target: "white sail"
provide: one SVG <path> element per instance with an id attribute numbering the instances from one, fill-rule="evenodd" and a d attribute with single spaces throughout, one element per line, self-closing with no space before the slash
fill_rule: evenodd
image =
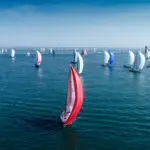
<path id="1" fill-rule="evenodd" d="M 146 58 L 149 59 L 150 57 L 150 53 L 148 49 L 146 52 Z"/>
<path id="2" fill-rule="evenodd" d="M 135 58 L 134 67 L 133 65 L 133 70 L 138 70 L 136 71 L 141 70 L 142 70 L 145 64 L 145 57 L 140 51 L 138 52 L 137 53 Z"/>
<path id="3" fill-rule="evenodd" d="M 1 53 L 3 54 L 4 53 L 4 49 L 2 47 Z"/>
<path id="4" fill-rule="evenodd" d="M 26 52 L 28 53 L 25 55 L 30 56 L 30 52 Z"/>
<path id="5" fill-rule="evenodd" d="M 132 66 L 135 60 L 135 57 L 133 52 L 129 50 L 129 65 L 131 65 Z"/>
<path id="6" fill-rule="evenodd" d="M 50 48 L 49 51 L 50 54 L 54 53 L 53 52 L 52 48 Z"/>
<path id="7" fill-rule="evenodd" d="M 106 51 L 104 51 L 104 64 L 108 64 L 110 57 L 109 53 Z"/>
<path id="8" fill-rule="evenodd" d="M 84 53 L 84 55 L 87 55 L 87 50 L 85 48 Z"/>
<path id="9" fill-rule="evenodd" d="M 81 74 L 83 70 L 83 59 L 79 52 L 75 52 L 77 53 L 78 63 L 78 73 Z"/>
<path id="10" fill-rule="evenodd" d="M 12 49 L 11 52 L 11 57 L 14 58 L 15 56 L 15 49 Z"/>
<path id="11" fill-rule="evenodd" d="M 77 57 L 77 52 L 78 51 L 74 50 L 74 60 L 72 61 L 77 62 L 77 59 L 78 55 Z"/>
<path id="12" fill-rule="evenodd" d="M 39 65 L 41 64 L 42 60 L 42 56 L 40 52 L 38 51 L 36 51 L 36 64 Z"/>
<path id="13" fill-rule="evenodd" d="M 140 60 L 139 69 L 142 70 L 145 64 L 145 56 L 140 52 L 139 51 Z"/>

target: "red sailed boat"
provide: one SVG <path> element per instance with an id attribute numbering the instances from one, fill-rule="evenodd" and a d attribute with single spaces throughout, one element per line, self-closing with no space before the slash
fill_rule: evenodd
<path id="1" fill-rule="evenodd" d="M 81 82 L 79 77 L 77 73 L 71 65 L 70 69 L 68 81 L 68 90 L 66 106 L 65 111 L 64 109 L 60 117 L 62 122 L 64 125 L 64 126 L 72 124 L 72 123 L 77 116 L 82 106 L 83 100 L 83 91 Z"/>
<path id="2" fill-rule="evenodd" d="M 82 56 L 87 55 L 87 51 L 84 49 L 82 49 L 82 54 L 81 52 Z"/>

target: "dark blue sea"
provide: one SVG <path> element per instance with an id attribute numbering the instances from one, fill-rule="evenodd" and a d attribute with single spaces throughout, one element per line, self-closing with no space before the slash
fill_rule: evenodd
<path id="1" fill-rule="evenodd" d="M 84 69 L 83 73 L 80 77 L 83 85 L 84 95 L 84 102 L 81 110 L 78 116 L 71 126 L 63 128 L 60 122 L 59 116 L 65 105 L 66 100 L 69 65 L 73 58 L 72 52 L 68 53 L 62 52 L 56 53 L 55 57 L 47 53 L 43 54 L 43 61 L 40 68 L 38 69 L 34 67 L 35 61 L 35 54 L 34 50 L 28 58 L 23 51 L 16 51 L 16 57 L 13 61 L 9 56 L 9 52 L 3 55 L 0 55 L 0 150 L 84 150 L 149 150 L 150 148 L 150 69 L 145 67 L 141 73 L 134 73 L 130 72 L 125 68 L 123 66 L 128 55 L 124 53 L 115 53 L 115 62 L 113 68 L 105 68 L 101 66 L 103 63 L 103 54 L 95 52 L 88 53 L 88 55 L 84 57 Z M 150 63 L 147 59 L 146 64 Z"/>

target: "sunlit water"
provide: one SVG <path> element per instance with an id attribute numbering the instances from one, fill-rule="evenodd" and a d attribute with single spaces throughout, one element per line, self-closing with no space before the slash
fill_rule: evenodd
<path id="1" fill-rule="evenodd" d="M 11 149 L 12 150 L 61 150 L 59 149 L 66 150 L 84 150 L 82 149 L 91 150 L 133 150 L 150 149 L 150 69 L 144 68 L 142 73 L 137 74 L 130 72 L 125 68 L 123 68 L 124 60 L 128 56 L 125 54 L 115 54 L 115 64 L 113 68 L 105 68 L 100 65 L 103 63 L 103 54 L 92 53 L 84 57 L 84 72 L 80 77 L 83 85 L 84 93 L 84 102 L 80 113 L 74 123 L 69 127 L 63 128 L 60 122 L 59 116 L 65 104 L 66 98 L 69 64 L 73 57 L 72 55 L 64 54 L 59 54 L 54 57 L 47 54 L 43 55 L 43 61 L 40 69 L 34 68 L 35 60 L 35 53 L 28 57 L 22 54 L 17 54 L 15 60 L 13 60 L 6 55 L 1 55 L 0 58 L 0 149 L 5 150 Z"/>

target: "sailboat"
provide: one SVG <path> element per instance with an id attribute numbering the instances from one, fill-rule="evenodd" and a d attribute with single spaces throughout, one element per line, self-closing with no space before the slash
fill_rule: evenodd
<path id="1" fill-rule="evenodd" d="M 30 52 L 27 52 L 26 55 L 29 56 L 30 56 Z"/>
<path id="2" fill-rule="evenodd" d="M 82 49 L 82 54 L 81 52 L 82 56 L 87 55 L 87 51 L 84 49 Z"/>
<path id="3" fill-rule="evenodd" d="M 146 59 L 149 59 L 150 58 L 150 54 L 149 50 L 147 50 L 145 55 Z"/>
<path id="4" fill-rule="evenodd" d="M 145 57 L 139 50 L 136 55 L 133 67 L 128 71 L 133 72 L 141 72 L 141 71 L 143 68 L 145 64 Z"/>
<path id="5" fill-rule="evenodd" d="M 53 52 L 52 48 L 49 49 L 49 54 L 52 54 Z"/>
<path id="6" fill-rule="evenodd" d="M 71 65 L 68 79 L 68 91 L 67 95 L 66 106 L 64 110 L 62 112 L 60 116 L 61 121 L 65 127 L 66 126 L 72 124 L 72 123 L 75 119 L 80 111 L 81 107 L 82 107 L 83 99 L 83 93 L 82 84 L 79 77 L 77 73 Z"/>
<path id="7" fill-rule="evenodd" d="M 15 49 L 11 49 L 11 58 L 15 58 Z"/>
<path id="8" fill-rule="evenodd" d="M 135 59 L 134 53 L 133 52 L 129 50 L 129 53 L 128 64 L 123 66 L 126 68 L 131 68 L 133 66 Z"/>
<path id="9" fill-rule="evenodd" d="M 77 70 L 79 74 L 81 74 L 83 70 L 83 59 L 79 52 L 77 52 L 78 63 L 77 64 Z"/>
<path id="10" fill-rule="evenodd" d="M 36 51 L 36 62 L 35 67 L 39 68 L 41 64 L 42 60 L 42 56 L 40 52 L 38 51 Z"/>
<path id="11" fill-rule="evenodd" d="M 108 66 L 110 57 L 109 53 L 105 50 L 104 51 L 104 62 L 103 66 Z"/>
<path id="12" fill-rule="evenodd" d="M 74 55 L 72 63 L 71 61 L 72 64 L 76 64 L 77 62 L 77 52 L 75 48 L 74 51 Z"/>
<path id="13" fill-rule="evenodd" d="M 53 48 L 52 53 L 52 55 L 55 56 L 55 50 Z"/>
<path id="14" fill-rule="evenodd" d="M 109 66 L 112 66 L 114 62 L 114 55 L 110 50 L 109 52 L 110 57 L 109 62 Z"/>
<path id="15" fill-rule="evenodd" d="M 4 49 L 2 47 L 1 54 L 4 54 Z"/>

